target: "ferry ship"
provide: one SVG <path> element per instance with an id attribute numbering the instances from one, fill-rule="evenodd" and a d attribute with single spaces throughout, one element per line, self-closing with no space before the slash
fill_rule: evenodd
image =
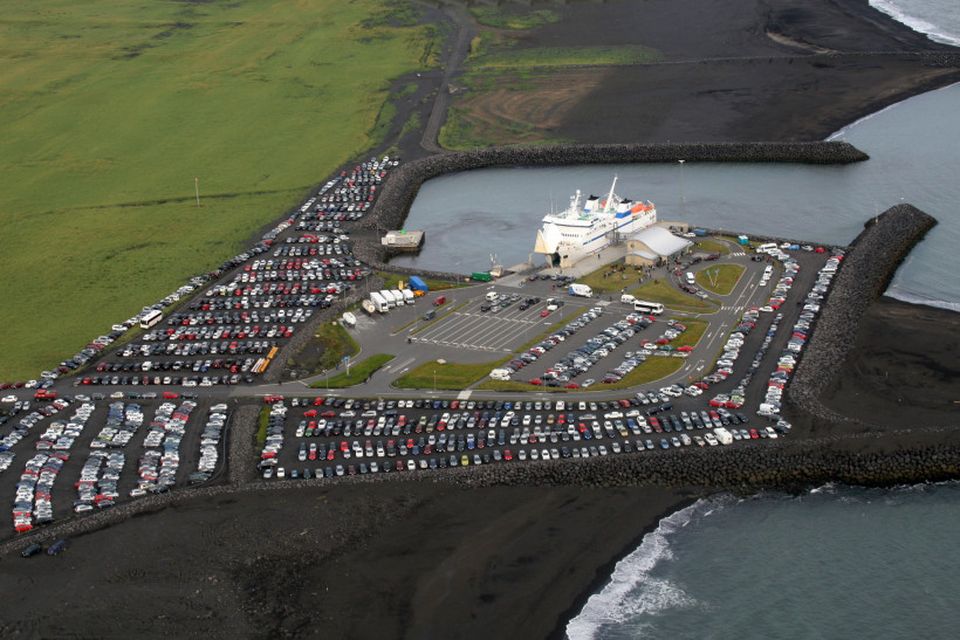
<path id="1" fill-rule="evenodd" d="M 571 266 L 580 260 L 629 235 L 653 225 L 657 220 L 656 210 L 652 202 L 637 202 L 622 198 L 614 193 L 617 181 L 615 176 L 607 197 L 602 199 L 592 195 L 583 202 L 579 189 L 570 200 L 570 205 L 564 212 L 547 214 L 543 219 L 542 228 L 538 230 L 534 252 L 545 255 L 548 266 L 562 268 Z"/>

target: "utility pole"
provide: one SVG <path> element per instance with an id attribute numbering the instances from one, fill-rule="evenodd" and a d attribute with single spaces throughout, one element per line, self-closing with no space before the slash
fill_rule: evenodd
<path id="1" fill-rule="evenodd" d="M 195 176 L 195 189 L 196 201 L 197 207 L 200 207 L 199 188 L 199 178 Z"/>

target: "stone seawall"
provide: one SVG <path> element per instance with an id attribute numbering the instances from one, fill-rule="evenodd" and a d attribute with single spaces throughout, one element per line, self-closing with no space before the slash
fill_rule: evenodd
<path id="1" fill-rule="evenodd" d="M 490 167 L 533 166 L 540 167 L 588 164 L 635 163 L 674 163 L 681 159 L 690 162 L 722 162 L 832 164 L 846 164 L 868 160 L 867 155 L 847 142 L 759 143 L 576 145 L 550 145 L 531 147 L 495 147 L 468 152 L 444 153 L 403 164 L 389 176 L 370 213 L 360 221 L 359 227 L 372 231 L 358 239 L 356 248 L 364 261 L 377 268 L 424 274 L 424 270 L 401 269 L 386 265 L 386 253 L 379 243 L 376 229 L 401 229 L 420 188 L 425 181 L 445 174 Z M 432 277 L 448 277 L 455 274 L 426 274 Z"/>
<path id="2" fill-rule="evenodd" d="M 785 408 L 792 417 L 796 414 L 822 422 L 835 423 L 856 423 L 826 407 L 820 400 L 821 393 L 834 379 L 833 372 L 837 371 L 855 342 L 861 318 L 871 304 L 883 294 L 900 264 L 912 249 L 938 221 L 907 203 L 893 207 L 868 221 L 847 252 L 821 311 L 814 330 L 785 394 Z"/>

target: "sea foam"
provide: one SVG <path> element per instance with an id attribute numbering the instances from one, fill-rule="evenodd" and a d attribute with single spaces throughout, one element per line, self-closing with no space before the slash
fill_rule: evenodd
<path id="1" fill-rule="evenodd" d="M 950 6 L 938 8 L 929 0 L 922 2 L 913 2 L 910 8 L 905 7 L 908 3 L 903 0 L 869 0 L 870 5 L 909 27 L 915 31 L 926 34 L 931 40 L 945 44 L 956 46 L 960 46 L 960 34 L 951 32 L 942 25 L 938 25 L 916 15 L 922 4 L 927 6 L 930 11 L 942 17 L 949 14 Z"/>
<path id="2" fill-rule="evenodd" d="M 717 497 L 700 500 L 662 519 L 655 530 L 645 535 L 639 547 L 617 563 L 609 582 L 601 591 L 591 596 L 580 613 L 567 624 L 566 633 L 571 640 L 586 640 L 594 638 L 603 624 L 618 624 L 642 614 L 653 614 L 672 608 L 684 608 L 695 606 L 697 602 L 676 585 L 665 579 L 651 576 L 651 571 L 662 561 L 670 560 L 673 556 L 669 539 L 673 533 L 698 519 L 706 517 L 735 501 L 728 497 Z"/>

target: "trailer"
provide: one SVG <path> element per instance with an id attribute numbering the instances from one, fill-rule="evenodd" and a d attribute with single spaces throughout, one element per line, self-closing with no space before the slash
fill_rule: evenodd
<path id="1" fill-rule="evenodd" d="M 475 272 L 471 274 L 471 279 L 478 282 L 490 282 L 494 279 L 490 272 Z"/>
<path id="2" fill-rule="evenodd" d="M 387 313 L 389 309 L 389 305 L 387 302 L 379 292 L 371 292 L 369 300 L 374 306 L 376 311 L 380 313 Z"/>
<path id="3" fill-rule="evenodd" d="M 368 299 L 364 299 L 361 303 L 361 307 L 368 315 L 372 315 L 377 312 L 377 308 L 372 301 Z"/>
<path id="4" fill-rule="evenodd" d="M 392 294 L 389 290 L 380 290 L 379 294 L 387 304 L 388 308 L 392 308 L 396 306 L 396 302 Z"/>
<path id="5" fill-rule="evenodd" d="M 391 306 L 398 307 L 404 305 L 404 299 L 402 293 L 397 289 L 391 289 L 386 291 L 389 297 L 388 302 L 392 302 Z"/>
<path id="6" fill-rule="evenodd" d="M 414 291 L 421 291 L 425 293 L 429 291 L 428 285 L 418 276 L 411 276 L 409 282 L 409 288 Z"/>
<path id="7" fill-rule="evenodd" d="M 356 317 L 353 313 L 348 311 L 342 315 L 342 320 L 343 324 L 351 328 L 356 327 L 357 321 Z"/>
<path id="8" fill-rule="evenodd" d="M 575 283 L 569 286 L 568 290 L 568 294 L 572 296 L 585 297 L 590 298 L 593 294 L 592 289 L 588 285 Z"/>

